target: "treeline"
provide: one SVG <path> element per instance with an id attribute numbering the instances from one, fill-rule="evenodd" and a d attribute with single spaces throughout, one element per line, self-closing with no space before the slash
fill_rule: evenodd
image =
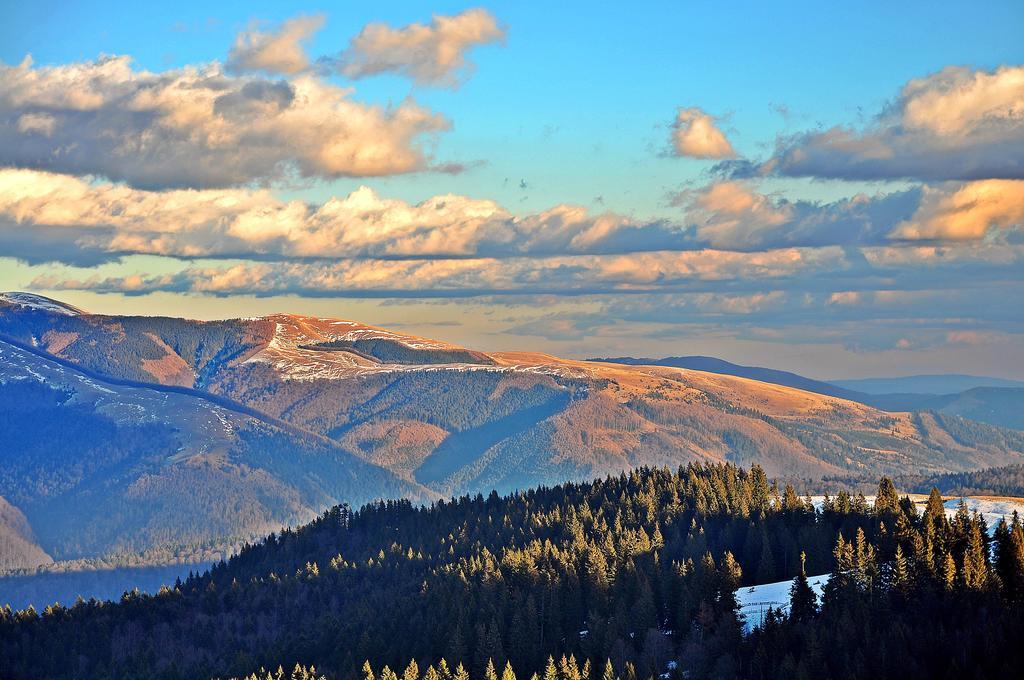
<path id="1" fill-rule="evenodd" d="M 1020 497 L 1024 496 L 1024 463 L 972 471 L 941 474 L 928 477 L 907 477 L 905 487 L 920 493 L 927 493 L 932 487 L 936 488 L 945 495 L 987 495 Z"/>
<path id="2" fill-rule="evenodd" d="M 690 466 L 678 470 L 644 469 L 590 483 L 542 488 L 509 496 L 463 497 L 421 508 L 404 501 L 371 504 L 350 515 L 337 507 L 304 528 L 275 535 L 210 570 L 151 596 L 127 593 L 119 603 L 87 602 L 0 614 L 0 653 L 10 677 L 143 678 L 245 677 L 260 668 L 299 668 L 300 677 L 377 680 L 496 680 L 509 674 L 542 680 L 629 680 L 650 678 L 811 677 L 903 676 L 909 668 L 928 676 L 1005 677 L 1024 663 L 1017 641 L 1024 630 L 1024 536 L 1018 523 L 998 526 L 991 538 L 983 519 L 962 509 L 952 521 L 946 519 L 937 492 L 923 516 L 884 479 L 873 508 L 860 495 L 839 494 L 818 510 L 788 487 L 780 490 L 756 467 L 748 472 L 732 465 Z M 744 637 L 735 597 L 739 585 L 795 578 L 791 613 L 772 612 L 761 631 Z M 820 608 L 803 574 L 834 573 Z M 276 672 L 259 671 L 255 678 L 278 677 Z"/>

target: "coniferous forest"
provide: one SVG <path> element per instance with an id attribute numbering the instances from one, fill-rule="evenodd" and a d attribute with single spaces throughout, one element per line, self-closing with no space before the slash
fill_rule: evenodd
<path id="1" fill-rule="evenodd" d="M 421 507 L 402 500 L 368 505 L 354 512 L 337 506 L 307 526 L 273 535 L 228 561 L 151 596 L 128 592 L 117 604 L 93 601 L 0 613 L 0 676 L 14 678 L 329 678 L 360 680 L 628 680 L 698 678 L 1014 677 L 1024 663 L 1024 530 L 1018 520 L 991 528 L 963 507 L 949 520 L 936 490 L 922 515 L 883 478 L 874 505 L 844 492 L 827 499 L 819 510 L 788 487 L 780 490 L 757 466 L 748 471 L 731 465 L 692 465 L 676 470 L 644 469 L 588 483 L 541 488 L 506 496 L 468 496 Z M 735 600 L 737 587 L 792 579 L 790 611 L 770 611 L 762 627 L 745 636 Z M 832 573 L 822 599 L 807 585 L 806 575 Z"/>

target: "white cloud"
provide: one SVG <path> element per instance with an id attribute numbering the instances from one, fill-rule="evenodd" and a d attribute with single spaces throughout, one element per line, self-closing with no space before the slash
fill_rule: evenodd
<path id="1" fill-rule="evenodd" d="M 56 121 L 54 117 L 46 113 L 27 113 L 18 117 L 17 124 L 17 128 L 19 132 L 27 134 L 39 134 L 48 137 L 52 135 L 55 129 Z"/>
<path id="2" fill-rule="evenodd" d="M 382 197 L 365 186 L 344 197 L 334 197 L 319 205 L 279 200 L 269 190 L 227 189 L 149 191 L 40 171 L 0 169 L 0 231 L 22 233 L 31 228 L 52 238 L 64 234 L 74 252 L 137 253 L 187 257 L 272 256 L 277 258 L 370 257 L 390 258 L 542 255 L 662 248 L 673 236 L 665 227 L 638 225 L 613 214 L 591 215 L 581 207 L 561 205 L 540 213 L 515 216 L 494 201 L 449 194 L 436 196 L 417 204 Z M 647 233 L 649 242 L 628 237 Z M 686 247 L 680 236 L 674 245 Z"/>
<path id="3" fill-rule="evenodd" d="M 738 182 L 719 182 L 692 193 L 692 199 L 688 207 L 688 218 L 695 223 L 698 237 L 715 247 L 736 248 L 747 248 L 760 246 L 766 234 L 793 220 L 793 208 L 786 203 L 775 204 L 769 198 L 754 191 L 746 184 Z"/>
<path id="4" fill-rule="evenodd" d="M 879 114 L 873 126 L 861 131 L 840 127 L 800 135 L 788 141 L 762 169 L 790 175 L 862 180 L 904 178 L 937 180 L 1024 179 L 1024 66 L 1004 66 L 992 71 L 974 70 L 963 67 L 949 67 L 937 73 L 906 83 L 895 103 Z"/>
<path id="5" fill-rule="evenodd" d="M 144 187 L 217 187 L 271 181 L 293 173 L 306 177 L 381 176 L 427 169 L 431 160 L 422 147 L 423 137 L 449 128 L 446 120 L 408 100 L 388 109 L 352 101 L 352 92 L 306 74 L 285 82 L 226 74 L 217 63 L 156 73 L 132 68 L 130 58 L 121 56 L 74 64 L 34 68 L 30 58 L 15 66 L 0 65 L 0 164 L 79 174 L 94 174 Z"/>
<path id="6" fill-rule="evenodd" d="M 723 132 L 716 126 L 714 118 L 699 108 L 679 108 L 672 130 L 672 144 L 675 155 L 707 159 L 720 159 L 736 157 L 735 151 Z"/>
<path id="7" fill-rule="evenodd" d="M 897 225 L 892 234 L 893 238 L 904 239 L 968 240 L 984 238 L 990 231 L 1005 229 L 1024 229 L 1024 180 L 984 180 L 953 186 L 925 187 L 921 204 L 910 219 Z"/>
<path id="8" fill-rule="evenodd" d="M 515 214 L 495 201 L 452 194 L 435 196 L 416 204 L 381 196 L 367 186 L 319 204 L 277 198 L 270 190 L 242 188 L 152 191 L 60 174 L 24 169 L 0 169 L 0 241 L 12 256 L 38 262 L 48 250 L 53 261 L 79 262 L 115 259 L 123 254 L 148 254 L 187 258 L 251 258 L 281 260 L 332 258 L 408 259 L 548 257 L 579 255 L 622 255 L 614 267 L 648 267 L 643 253 L 711 250 L 749 252 L 832 246 L 879 248 L 912 238 L 951 239 L 977 238 L 988 226 L 1008 228 L 1021 222 L 1022 182 L 982 183 L 850 199 L 827 204 L 792 202 L 759 193 L 746 182 L 722 182 L 679 194 L 676 202 L 683 207 L 681 220 L 641 222 L 613 213 L 593 214 L 581 206 L 559 205 L 537 213 Z M 645 276 L 657 278 L 664 273 L 664 264 L 652 263 Z"/>
<path id="9" fill-rule="evenodd" d="M 307 69 L 309 61 L 302 44 L 323 26 L 324 19 L 322 15 L 296 17 L 284 22 L 276 32 L 262 32 L 254 28 L 239 33 L 229 55 L 226 65 L 228 70 L 234 72 L 257 71 L 293 75 Z"/>
<path id="10" fill-rule="evenodd" d="M 902 122 L 907 128 L 927 130 L 938 136 L 951 137 L 965 137 L 982 132 L 987 128 L 1019 128 L 1024 122 L 1024 67 L 1001 67 L 993 72 L 976 71 L 963 67 L 949 67 L 933 75 L 908 82 L 902 93 Z"/>
<path id="11" fill-rule="evenodd" d="M 488 11 L 477 7 L 453 16 L 434 15 L 430 25 L 415 23 L 399 28 L 393 28 L 381 23 L 368 24 L 351 42 L 348 48 L 335 60 L 337 70 L 351 78 L 358 78 L 391 72 L 406 76 L 423 85 L 457 86 L 471 68 L 465 54 L 474 46 L 502 41 L 505 37 L 505 31 Z"/>
<path id="12" fill-rule="evenodd" d="M 640 291 L 740 280 L 769 280 L 843 268 L 842 249 L 787 249 L 760 253 L 739 253 L 708 250 L 685 252 L 658 252 L 619 256 L 587 255 L 541 258 L 485 258 L 400 260 L 352 259 L 333 262 L 249 262 L 220 266 L 191 266 L 171 274 L 78 279 L 50 276 L 37 277 L 31 287 L 41 289 L 69 289 L 135 293 L 162 291 L 211 293 L 221 295 L 246 294 L 354 295 L 437 296 L 553 292 L 564 294 L 589 292 Z M 737 311 L 737 305 L 761 305 L 773 301 L 777 295 L 722 302 Z"/>

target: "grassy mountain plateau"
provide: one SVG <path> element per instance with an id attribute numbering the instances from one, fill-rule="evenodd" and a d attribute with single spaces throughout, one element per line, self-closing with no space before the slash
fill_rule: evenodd
<path id="1" fill-rule="evenodd" d="M 788 479 L 914 474 L 935 475 L 1024 462 L 1024 433 L 936 411 L 885 411 L 856 401 L 742 377 L 676 367 L 567 360 L 531 352 L 485 353 L 344 320 L 288 315 L 218 321 L 95 315 L 41 296 L 9 292 L 0 301 L 0 568 L 32 567 L 55 560 L 139 564 L 212 557 L 280 527 L 305 522 L 336 502 L 359 504 L 375 498 L 406 498 L 416 502 L 493 489 L 503 492 L 614 473 L 633 467 L 724 461 L 761 467 L 770 475 Z"/>

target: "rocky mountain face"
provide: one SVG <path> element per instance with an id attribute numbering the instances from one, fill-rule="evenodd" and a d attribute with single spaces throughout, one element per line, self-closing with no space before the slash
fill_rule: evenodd
<path id="1" fill-rule="evenodd" d="M 0 399 L 32 413 L 12 413 L 0 428 L 4 472 L 0 473 L 0 494 L 24 512 L 43 548 L 57 559 L 131 553 L 168 554 L 235 541 L 300 520 L 336 502 L 400 496 L 421 500 L 468 492 L 503 491 L 606 474 L 641 465 L 676 465 L 690 461 L 724 461 L 761 465 L 772 476 L 812 478 L 835 475 L 957 471 L 1024 461 L 1024 434 L 931 412 L 884 412 L 856 402 L 749 379 L 680 368 L 574 361 L 528 352 L 485 353 L 343 320 L 285 315 L 207 322 L 171 318 L 96 316 L 49 299 L 22 294 L 0 296 Z M 69 502 L 79 503 L 75 519 L 61 522 Z M 30 436 L 17 423 L 36 423 Z"/>

